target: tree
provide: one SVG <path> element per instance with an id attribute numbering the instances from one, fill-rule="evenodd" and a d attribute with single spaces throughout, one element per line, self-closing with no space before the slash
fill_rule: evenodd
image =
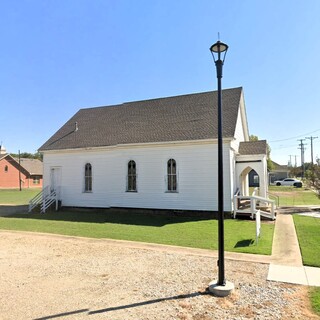
<path id="1" fill-rule="evenodd" d="M 42 161 L 43 159 L 43 155 L 41 153 L 37 152 L 33 154 L 31 153 L 26 152 L 22 152 L 21 154 L 20 152 L 20 158 L 26 158 L 33 159 L 37 159 Z M 10 155 L 15 158 L 19 158 L 19 154 L 11 153 Z"/>
<path id="2" fill-rule="evenodd" d="M 300 165 L 299 167 L 291 167 L 290 170 L 290 175 L 288 176 L 293 177 L 301 177 L 302 173 L 302 169 Z"/>
<path id="3" fill-rule="evenodd" d="M 249 138 L 250 141 L 259 141 L 259 137 L 255 135 L 250 135 Z"/>
<path id="4" fill-rule="evenodd" d="M 320 196 L 320 167 L 318 163 L 318 162 L 317 160 L 317 164 L 315 164 L 313 168 L 314 168 L 313 183 L 314 188 L 317 190 L 319 198 Z"/>

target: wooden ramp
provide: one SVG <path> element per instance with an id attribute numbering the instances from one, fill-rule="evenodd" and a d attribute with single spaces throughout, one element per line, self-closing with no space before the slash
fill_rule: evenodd
<path id="1" fill-rule="evenodd" d="M 248 196 L 234 195 L 234 205 L 233 218 L 240 217 L 250 217 L 251 219 L 255 219 L 256 214 L 259 209 L 260 211 L 260 215 L 265 218 L 273 220 L 277 219 L 276 218 L 276 207 L 275 200 L 270 199 L 257 196 L 256 195 Z"/>

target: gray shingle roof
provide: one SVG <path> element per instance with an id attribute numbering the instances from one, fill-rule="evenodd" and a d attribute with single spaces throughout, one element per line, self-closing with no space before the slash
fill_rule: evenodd
<path id="1" fill-rule="evenodd" d="M 217 91 L 171 97 L 126 103 L 119 105 L 81 109 L 68 121 L 46 142 L 39 149 L 40 151 L 92 147 L 111 146 L 121 144 L 180 141 L 217 138 Z M 234 137 L 242 88 L 224 89 L 222 95 L 223 103 L 223 137 Z M 78 130 L 74 130 L 76 121 Z"/>
<path id="2" fill-rule="evenodd" d="M 36 159 L 25 158 L 21 158 L 20 161 L 21 166 L 25 169 L 32 175 L 43 175 L 43 164 L 40 160 Z M 19 160 L 18 159 L 14 159 L 18 162 L 19 164 Z"/>
<path id="3" fill-rule="evenodd" d="M 261 140 L 257 141 L 252 141 L 240 142 L 239 149 L 239 153 L 242 155 L 253 155 L 262 154 L 266 155 L 267 153 L 267 144 L 266 140 Z"/>
<path id="4" fill-rule="evenodd" d="M 272 162 L 272 167 L 273 165 L 272 171 L 285 172 L 291 171 L 290 170 L 290 168 L 286 165 L 281 165 L 273 161 Z"/>

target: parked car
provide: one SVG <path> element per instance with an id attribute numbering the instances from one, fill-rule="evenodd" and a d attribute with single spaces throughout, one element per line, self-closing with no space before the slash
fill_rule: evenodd
<path id="1" fill-rule="evenodd" d="M 302 186 L 302 182 L 299 180 L 292 178 L 286 178 L 282 180 L 278 180 L 274 182 L 276 186 L 293 186 L 299 188 L 303 187 Z"/>

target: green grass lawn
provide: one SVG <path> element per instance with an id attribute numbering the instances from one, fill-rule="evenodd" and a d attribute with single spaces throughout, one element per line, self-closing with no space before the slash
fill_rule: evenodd
<path id="1" fill-rule="evenodd" d="M 21 205 L 28 204 L 31 199 L 37 194 L 41 191 L 41 188 L 36 188 L 34 189 L 22 189 L 21 191 L 18 189 L 0 189 L 0 204 L 14 204 Z"/>
<path id="2" fill-rule="evenodd" d="M 320 218 L 309 217 L 298 215 L 293 215 L 293 217 L 296 229 L 303 260 L 303 264 L 309 266 L 320 267 L 320 257 L 319 253 L 320 235 Z M 310 299 L 312 307 L 315 313 L 320 314 L 320 287 L 315 287 L 310 290 Z"/>
<path id="3" fill-rule="evenodd" d="M 295 225 L 304 265 L 312 266 L 316 267 L 320 267 L 320 256 L 319 252 L 320 236 L 320 218 L 309 217 L 305 216 L 297 215 L 293 215 Z"/>
<path id="4" fill-rule="evenodd" d="M 320 315 L 320 287 L 315 287 L 310 290 L 310 299 L 313 310 L 316 314 Z"/>
<path id="5" fill-rule="evenodd" d="M 85 237 L 96 238 L 104 238 L 128 240 L 191 247 L 209 249 L 217 249 L 218 243 L 217 238 L 218 220 L 196 220 L 193 218 L 171 217 L 155 215 L 129 214 L 125 214 L 118 212 L 107 213 L 99 212 L 77 212 L 61 211 L 59 212 L 51 212 L 44 214 L 23 214 L 0 218 L 0 229 L 11 230 L 17 230 L 41 232 Z M 228 251 L 271 255 L 274 223 L 262 223 L 262 234 L 258 244 L 255 243 L 255 221 L 237 220 L 226 219 L 225 222 L 225 250 Z"/>
<path id="6" fill-rule="evenodd" d="M 310 205 L 319 205 L 320 207 L 320 200 L 316 194 L 312 191 L 311 190 L 307 190 L 304 188 L 298 188 L 287 186 L 288 187 L 282 186 L 269 186 L 269 193 L 276 195 L 279 197 L 279 206 L 287 206 Z"/>

